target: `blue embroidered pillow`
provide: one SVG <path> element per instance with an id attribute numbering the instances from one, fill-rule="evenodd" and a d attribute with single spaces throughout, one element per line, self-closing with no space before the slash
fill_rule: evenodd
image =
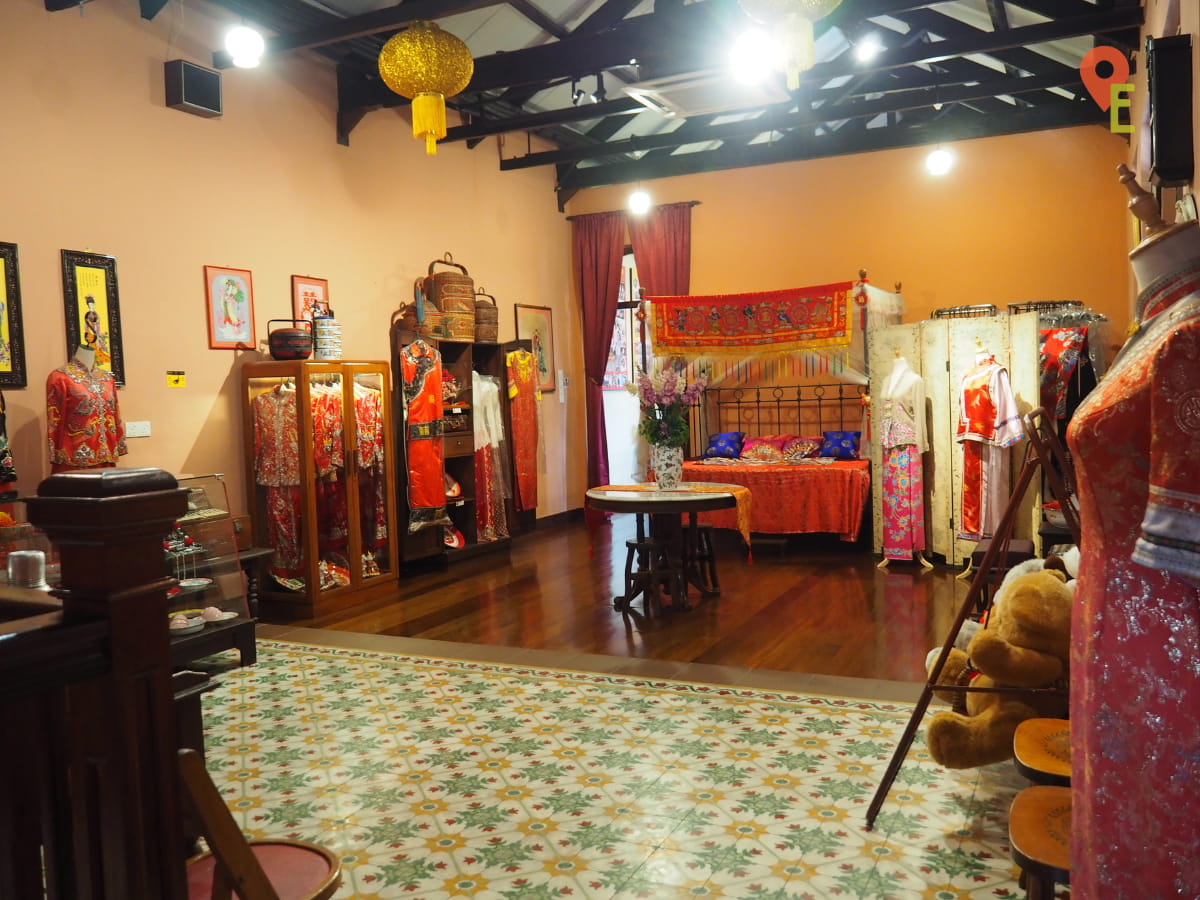
<path id="1" fill-rule="evenodd" d="M 702 453 L 703 458 L 723 458 L 736 459 L 741 455 L 743 439 L 746 433 L 738 431 L 717 433 L 710 436 L 706 450 Z"/>
<path id="2" fill-rule="evenodd" d="M 847 460 L 858 459 L 861 431 L 824 431 L 823 438 L 818 454 L 819 457 Z"/>

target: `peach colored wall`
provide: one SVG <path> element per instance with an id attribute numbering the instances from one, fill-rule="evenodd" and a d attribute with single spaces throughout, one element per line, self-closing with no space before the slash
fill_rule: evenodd
<path id="1" fill-rule="evenodd" d="M 308 53 L 287 57 L 261 69 L 223 73 L 224 116 L 207 120 L 164 107 L 162 62 L 177 56 L 206 64 L 233 17 L 196 1 L 169 4 L 151 23 L 138 18 L 136 2 L 104 2 L 48 14 L 40 0 L 4 0 L 0 7 L 0 88 L 4 101 L 0 180 L 0 240 L 18 243 L 29 387 L 7 390 L 8 425 L 23 490 L 31 493 L 47 471 L 43 380 L 66 356 L 59 249 L 112 253 L 117 262 L 127 381 L 119 396 L 124 420 L 150 420 L 152 437 L 130 440 L 125 466 L 159 466 L 175 473 L 227 472 L 236 509 L 243 509 L 239 363 L 259 353 L 208 350 L 202 272 L 205 263 L 252 269 L 258 334 L 261 339 L 268 319 L 289 316 L 291 274 L 328 277 L 334 310 L 344 325 L 345 358 L 387 359 L 389 317 L 430 261 L 449 250 L 500 303 L 501 340 L 514 338 L 513 303 L 553 307 L 557 361 L 576 384 L 583 384 L 578 315 L 571 295 L 569 226 L 555 206 L 552 168 L 501 174 L 495 143 L 447 145 L 429 158 L 399 111 L 376 111 L 364 117 L 345 148 L 335 143 L 335 81 L 332 61 Z M 586 467 L 564 454 L 550 453 L 541 478 L 539 515 L 580 506 Z M 583 396 L 573 388 L 565 405 L 548 394 L 544 418 L 551 448 L 560 434 L 584 434 Z M 186 370 L 187 388 L 167 389 L 165 372 Z"/>
<path id="2" fill-rule="evenodd" d="M 1126 196 L 1113 171 L 1128 156 L 1125 141 L 1100 127 L 1093 126 L 955 143 L 958 164 L 947 177 L 932 178 L 922 164 L 931 147 L 920 147 L 665 179 L 645 185 L 656 203 L 700 200 L 693 212 L 691 291 L 698 294 L 761 290 L 854 279 L 862 266 L 875 284 L 888 289 L 901 280 L 907 307 L 906 322 L 926 318 L 934 308 L 979 303 L 1005 304 L 1029 300 L 1080 299 L 1114 320 L 1113 334 L 1122 334 L 1129 315 Z M 584 191 L 569 204 L 572 215 L 623 207 L 630 185 Z"/>

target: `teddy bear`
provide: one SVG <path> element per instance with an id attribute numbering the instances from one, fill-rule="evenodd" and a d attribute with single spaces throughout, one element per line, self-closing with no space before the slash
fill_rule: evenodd
<path id="1" fill-rule="evenodd" d="M 1073 546 L 1061 555 L 1052 555 L 1045 558 L 1033 558 L 1019 563 L 1008 570 L 994 596 L 992 603 L 993 607 L 998 603 L 1006 585 L 1016 577 L 1046 568 L 1064 571 L 1068 579 L 1067 583 L 1069 588 L 1074 589 L 1074 581 L 1078 573 L 1080 554 L 1078 546 Z M 954 646 L 966 653 L 970 641 L 983 626 L 981 620 L 972 618 L 965 621 L 956 636 Z M 940 652 L 941 647 L 930 650 L 926 660 L 927 672 Z"/>
<path id="2" fill-rule="evenodd" d="M 1014 732 L 1021 721 L 1036 717 L 1066 718 L 1068 711 L 1067 681 L 1069 672 L 1070 624 L 1073 592 L 1067 584 L 1066 573 L 1054 568 L 1023 573 L 1006 582 L 998 593 L 986 626 L 972 638 L 965 653 L 954 647 L 938 678 L 938 684 L 970 684 L 976 687 L 1012 687 L 1012 692 L 934 692 L 954 705 L 954 710 L 935 713 L 926 730 L 926 743 L 934 760 L 946 768 L 969 768 L 999 762 L 1012 757 Z M 1031 692 L 1020 689 L 1052 686 L 1055 690 Z"/>

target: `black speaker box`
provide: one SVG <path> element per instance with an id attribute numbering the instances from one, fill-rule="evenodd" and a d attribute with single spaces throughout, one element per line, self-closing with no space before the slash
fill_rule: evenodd
<path id="1" fill-rule="evenodd" d="M 221 83 L 219 72 L 182 59 L 175 59 L 164 63 L 166 106 L 204 117 L 217 117 L 222 115 Z"/>
<path id="2" fill-rule="evenodd" d="M 1146 37 L 1147 77 L 1149 88 L 1151 143 L 1150 181 L 1161 187 L 1185 185 L 1192 180 L 1194 167 L 1192 97 L 1191 37 L 1187 34 L 1161 38 Z"/>

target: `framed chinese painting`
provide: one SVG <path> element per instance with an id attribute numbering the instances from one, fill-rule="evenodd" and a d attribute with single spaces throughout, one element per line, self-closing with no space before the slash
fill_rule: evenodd
<path id="1" fill-rule="evenodd" d="M 0 242 L 0 387 L 25 387 L 27 383 L 25 364 L 17 250 L 16 243 Z"/>
<path id="2" fill-rule="evenodd" d="M 517 339 L 527 339 L 531 341 L 531 347 L 539 375 L 540 389 L 544 394 L 555 390 L 555 371 L 552 320 L 552 309 L 545 307 L 518 305 L 515 309 Z"/>
<path id="3" fill-rule="evenodd" d="M 291 280 L 292 285 L 293 319 L 310 321 L 316 316 L 329 316 L 330 312 L 327 280 L 310 276 L 292 275 Z"/>
<path id="4" fill-rule="evenodd" d="M 255 349 L 255 334 L 252 277 L 250 270 L 213 266 L 204 266 L 206 312 L 210 349 Z"/>
<path id="5" fill-rule="evenodd" d="M 115 256 L 63 249 L 61 253 L 65 315 L 67 354 L 69 359 L 80 346 L 94 352 L 94 367 L 111 372 L 117 385 L 125 385 L 125 377 Z"/>

